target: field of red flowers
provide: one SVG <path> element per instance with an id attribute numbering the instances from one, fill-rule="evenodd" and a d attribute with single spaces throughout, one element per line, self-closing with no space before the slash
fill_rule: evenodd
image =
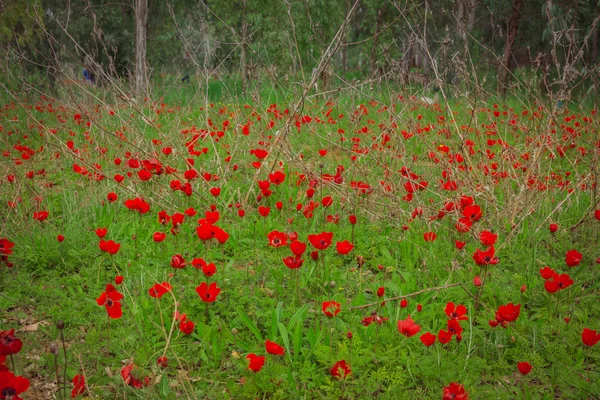
<path id="1" fill-rule="evenodd" d="M 195 399 L 280 398 L 483 399 L 600 398 L 600 311 L 598 270 L 600 266 L 600 120 L 594 109 L 552 109 L 537 103 L 429 105 L 409 96 L 395 95 L 385 102 L 342 98 L 294 107 L 284 104 L 166 104 L 163 100 L 122 103 L 86 100 L 65 103 L 43 96 L 27 102 L 3 102 L 0 123 L 2 160 L 0 256 L 0 399 L 98 398 Z"/>

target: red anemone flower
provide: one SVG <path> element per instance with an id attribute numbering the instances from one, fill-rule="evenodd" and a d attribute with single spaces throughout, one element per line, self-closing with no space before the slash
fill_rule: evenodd
<path id="1" fill-rule="evenodd" d="M 448 317 L 448 318 L 458 320 L 468 320 L 467 311 L 467 310 L 466 306 L 462 305 L 454 306 L 456 305 L 452 302 L 448 302 L 445 309 L 445 312 Z"/>
<path id="2" fill-rule="evenodd" d="M 495 250 L 493 246 L 490 246 L 487 250 L 483 251 L 479 249 L 477 249 L 473 256 L 473 260 L 475 261 L 477 265 L 482 266 L 490 265 L 494 265 L 499 263 L 499 258 L 495 256 Z"/>
<path id="3" fill-rule="evenodd" d="M 269 340 L 265 340 L 265 346 L 267 353 L 274 355 L 284 355 L 285 351 L 285 349 L 281 346 L 276 343 Z"/>
<path id="4" fill-rule="evenodd" d="M 121 245 L 117 243 L 112 240 L 104 241 L 105 240 L 100 240 L 99 245 L 100 250 L 104 252 L 106 252 L 112 255 L 116 254 L 119 250 Z"/>
<path id="5" fill-rule="evenodd" d="M 166 282 L 161 282 L 163 283 L 158 283 L 149 289 L 149 294 L 151 297 L 158 298 L 162 297 L 165 294 L 171 291 L 172 287 L 170 283 Z"/>
<path id="6" fill-rule="evenodd" d="M 582 332 L 582 341 L 585 345 L 590 347 L 595 346 L 599 341 L 600 343 L 600 334 L 598 334 L 596 330 L 592 330 L 588 328 L 584 328 Z"/>
<path id="7" fill-rule="evenodd" d="M 345 379 L 351 372 L 351 368 L 350 367 L 346 362 L 345 360 L 342 360 L 335 363 L 330 370 L 330 374 L 335 378 L 339 380 Z"/>
<path id="8" fill-rule="evenodd" d="M 420 338 L 419 338 L 421 341 L 426 347 L 429 347 L 435 343 L 436 339 L 436 335 L 433 334 L 429 332 L 427 332 L 420 336 Z"/>
<path id="9" fill-rule="evenodd" d="M 582 254 L 573 248 L 572 250 L 567 251 L 565 261 L 568 266 L 571 267 L 577 266 L 582 260 Z"/>
<path id="10" fill-rule="evenodd" d="M 331 318 L 335 316 L 341 311 L 341 304 L 334 301 L 326 301 L 322 303 L 322 310 L 325 315 L 329 318 Z"/>
<path id="11" fill-rule="evenodd" d="M 196 287 L 196 291 L 202 300 L 207 303 L 211 303 L 215 301 L 220 293 L 221 289 L 217 287 L 216 282 L 212 282 L 209 286 L 206 282 L 202 282 L 199 286 Z"/>
<path id="12" fill-rule="evenodd" d="M 0 399 L 21 400 L 23 399 L 19 395 L 27 391 L 29 387 L 30 383 L 28 379 L 20 376 L 15 376 L 12 372 L 6 371 L 0 371 Z"/>
<path id="13" fill-rule="evenodd" d="M 285 263 L 283 264 L 290 269 L 295 269 L 300 268 L 303 264 L 304 260 L 303 258 L 302 260 L 300 256 L 289 256 L 284 258 L 281 260 Z"/>
<path id="14" fill-rule="evenodd" d="M 116 290 L 112 284 L 107 284 L 105 291 L 96 299 L 98 306 L 105 306 L 107 312 L 109 317 L 113 319 L 121 318 L 122 314 L 121 304 L 120 301 L 124 296 Z"/>
<path id="15" fill-rule="evenodd" d="M 14 329 L 9 330 L 0 332 L 0 356 L 10 355 L 19 353 L 22 347 L 22 341 L 14 336 Z"/>
<path id="16" fill-rule="evenodd" d="M 527 375 L 532 369 L 532 367 L 530 363 L 526 362 L 519 362 L 517 365 L 518 369 L 522 375 Z"/>
<path id="17" fill-rule="evenodd" d="M 398 331 L 402 334 L 408 337 L 411 337 L 418 333 L 421 329 L 421 326 L 415 323 L 410 316 L 409 314 L 408 317 L 404 320 L 399 320 L 397 323 L 398 327 Z"/>
<path id="18" fill-rule="evenodd" d="M 183 258 L 181 254 L 177 254 L 172 256 L 170 265 L 174 268 L 179 269 L 181 269 L 185 267 L 186 266 L 186 262 L 184 258 Z"/>
<path id="19" fill-rule="evenodd" d="M 74 398 L 85 393 L 86 388 L 85 387 L 85 380 L 83 375 L 78 374 L 77 373 L 72 380 L 72 382 L 74 386 L 71 393 L 71 397 Z"/>
<path id="20" fill-rule="evenodd" d="M 295 240 L 290 243 L 290 249 L 294 255 L 295 255 L 299 257 L 300 256 L 305 252 L 306 248 L 306 243 L 296 240 Z"/>
<path id="21" fill-rule="evenodd" d="M 258 372 L 261 370 L 264 365 L 266 358 L 265 356 L 259 356 L 255 354 L 251 353 L 246 357 L 249 363 L 248 368 L 254 372 Z"/>
<path id="22" fill-rule="evenodd" d="M 443 396 L 442 400 L 468 400 L 468 395 L 465 391 L 463 385 L 456 383 L 452 382 L 447 386 L 443 388 Z"/>
<path id="23" fill-rule="evenodd" d="M 324 250 L 328 248 L 332 243 L 333 233 L 331 232 L 323 232 L 319 234 L 314 234 L 308 235 L 308 239 L 312 246 L 318 250 Z"/>
<path id="24" fill-rule="evenodd" d="M 287 244 L 287 239 L 288 237 L 286 233 L 277 231 L 273 231 L 268 234 L 269 245 L 276 248 L 284 246 Z"/>
<path id="25" fill-rule="evenodd" d="M 489 246 L 493 246 L 496 242 L 498 237 L 499 236 L 489 231 L 485 230 L 480 233 L 479 238 L 480 242 L 484 245 Z"/>
<path id="26" fill-rule="evenodd" d="M 354 246 L 352 243 L 347 240 L 344 240 L 344 241 L 336 243 L 336 247 L 337 251 L 340 255 L 345 255 L 349 253 L 349 252 L 353 250 Z"/>

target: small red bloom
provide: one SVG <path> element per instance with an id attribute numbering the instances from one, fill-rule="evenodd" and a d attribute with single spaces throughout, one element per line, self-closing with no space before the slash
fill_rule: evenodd
<path id="1" fill-rule="evenodd" d="M 100 240 L 99 245 L 99 249 L 100 247 L 101 251 L 106 252 L 112 255 L 116 254 L 119 250 L 121 245 L 117 243 L 112 240 L 104 241 L 105 240 Z"/>
<path id="2" fill-rule="evenodd" d="M 454 306 L 456 305 L 452 302 L 448 302 L 445 309 L 445 312 L 448 317 L 448 318 L 458 320 L 468 320 L 467 311 L 467 310 L 466 306 L 462 305 Z"/>
<path id="3" fill-rule="evenodd" d="M 346 362 L 345 360 L 342 360 L 335 363 L 330 370 L 331 375 L 335 378 L 339 380 L 345 379 L 351 372 L 351 368 L 350 367 Z"/>
<path id="4" fill-rule="evenodd" d="M 398 327 L 398 331 L 402 334 L 408 337 L 414 336 L 416 334 L 421 330 L 421 326 L 415 323 L 410 316 L 409 314 L 408 317 L 404 320 L 399 320 L 397 323 Z"/>
<path id="5" fill-rule="evenodd" d="M 379 297 L 383 297 L 385 293 L 385 288 L 382 286 L 377 289 L 377 296 Z"/>
<path id="6" fill-rule="evenodd" d="M 276 248 L 284 246 L 287 244 L 287 239 L 288 237 L 286 233 L 277 231 L 273 231 L 268 234 L 269 245 Z"/>
<path id="7" fill-rule="evenodd" d="M 61 243 L 65 240 L 65 236 L 63 235 L 59 235 L 61 234 L 57 235 L 57 240 L 60 244 Z"/>
<path id="8" fill-rule="evenodd" d="M 259 356 L 255 354 L 251 353 L 246 357 L 249 363 L 248 368 L 254 372 L 258 372 L 261 370 L 264 365 L 266 358 L 265 356 Z"/>
<path id="9" fill-rule="evenodd" d="M 551 233 L 555 233 L 558 229 L 558 225 L 556 224 L 550 224 L 549 227 L 549 229 Z"/>
<path id="10" fill-rule="evenodd" d="M 468 395 L 465 391 L 463 386 L 457 383 L 452 382 L 448 386 L 444 387 L 443 392 L 443 396 L 442 400 L 468 400 Z"/>
<path id="11" fill-rule="evenodd" d="M 27 391 L 30 384 L 29 380 L 23 377 L 19 376 L 15 376 L 12 372 L 6 371 L 0 371 L 0 399 L 13 400 L 23 400 L 19 395 Z"/>
<path id="12" fill-rule="evenodd" d="M 181 254 L 177 254 L 173 256 L 172 256 L 170 265 L 174 268 L 179 269 L 181 269 L 185 267 L 186 266 L 186 262 L 182 256 Z"/>
<path id="13" fill-rule="evenodd" d="M 434 344 L 436 340 L 436 335 L 433 334 L 429 332 L 427 332 L 420 336 L 420 338 L 421 342 L 427 347 L 428 347 Z"/>
<path id="14" fill-rule="evenodd" d="M 161 282 L 163 283 L 158 283 L 149 289 L 149 294 L 151 297 L 158 298 L 162 297 L 165 294 L 171 291 L 172 290 L 172 286 L 167 282 Z"/>
<path id="15" fill-rule="evenodd" d="M 49 214 L 47 211 L 40 211 L 38 212 L 34 212 L 33 217 L 33 219 L 40 221 L 40 222 L 46 220 Z"/>
<path id="16" fill-rule="evenodd" d="M 265 346 L 267 353 L 274 355 L 284 355 L 285 351 L 285 349 L 276 343 L 269 340 L 265 340 Z"/>
<path id="17" fill-rule="evenodd" d="M 340 255 L 345 255 L 349 253 L 354 247 L 354 245 L 350 242 L 348 240 L 344 240 L 344 241 L 336 243 L 336 247 L 337 251 Z"/>
<path id="18" fill-rule="evenodd" d="M 161 368 L 166 368 L 168 365 L 168 361 L 167 357 L 162 356 L 157 359 L 157 365 Z"/>
<path id="19" fill-rule="evenodd" d="M 103 239 L 106 235 L 108 231 L 107 228 L 97 228 L 95 231 L 96 235 L 100 238 Z"/>
<path id="20" fill-rule="evenodd" d="M 408 305 L 408 300 L 406 299 L 402 299 L 400 302 L 400 307 L 402 308 L 406 308 Z"/>
<path id="21" fill-rule="evenodd" d="M 107 284 L 105 291 L 96 299 L 98 306 L 105 306 L 107 312 L 109 317 L 113 319 L 121 318 L 122 314 L 122 306 L 120 301 L 124 296 L 116 290 L 112 284 Z"/>
<path id="22" fill-rule="evenodd" d="M 322 310 L 325 315 L 329 318 L 331 318 L 335 316 L 341 311 L 341 304 L 334 301 L 326 301 L 322 303 Z"/>
<path id="23" fill-rule="evenodd" d="M 220 293 L 221 289 L 217 287 L 216 282 L 212 282 L 209 286 L 206 282 L 202 282 L 199 286 L 196 287 L 196 291 L 202 300 L 207 303 L 211 303 L 215 301 Z"/>
<path id="24" fill-rule="evenodd" d="M 308 235 L 308 239 L 312 246 L 318 250 L 325 250 L 331 245 L 333 236 L 333 232 L 323 232 L 319 234 L 314 234 Z"/>
<path id="25" fill-rule="evenodd" d="M 188 335 L 192 333 L 194 329 L 195 325 L 192 321 L 183 319 L 185 320 L 180 321 L 179 328 L 183 333 Z"/>
<path id="26" fill-rule="evenodd" d="M 517 365 L 517 366 L 519 370 L 522 375 L 527 375 L 532 369 L 532 367 L 530 363 L 526 362 L 519 362 Z"/>
<path id="27" fill-rule="evenodd" d="M 115 279 L 115 283 L 118 285 L 122 284 L 124 278 L 122 277 L 124 276 L 116 276 Z"/>
<path id="28" fill-rule="evenodd" d="M 294 255 L 295 255 L 299 257 L 300 256 L 305 252 L 306 248 L 306 243 L 296 240 L 295 240 L 290 243 L 290 249 Z"/>
<path id="29" fill-rule="evenodd" d="M 304 259 L 301 259 L 300 256 L 289 256 L 284 258 L 281 260 L 285 263 L 283 264 L 290 269 L 295 269 L 299 268 L 303 265 Z"/>
<path id="30" fill-rule="evenodd" d="M 72 380 L 73 386 L 74 386 L 71 393 L 71 397 L 74 398 L 85 393 L 86 388 L 85 387 L 85 380 L 83 375 L 78 374 L 77 373 Z"/>
<path id="31" fill-rule="evenodd" d="M 10 355 L 19 353 L 22 347 L 22 341 L 14 336 L 14 329 L 9 330 L 0 332 L 0 356 Z"/>
<path id="32" fill-rule="evenodd" d="M 436 240 L 437 236 L 435 232 L 425 232 L 423 236 L 425 241 L 428 242 L 432 242 Z"/>
<path id="33" fill-rule="evenodd" d="M 480 242 L 484 245 L 488 246 L 492 246 L 496 243 L 498 236 L 498 235 L 492 233 L 492 232 L 485 230 L 480 233 L 479 238 Z"/>
<path id="34" fill-rule="evenodd" d="M 573 267 L 578 265 L 582 260 L 582 254 L 576 250 L 574 248 L 573 250 L 569 250 L 566 254 L 565 262 L 569 267 Z"/>
<path id="35" fill-rule="evenodd" d="M 598 334 L 596 330 L 592 330 L 588 328 L 584 328 L 582 332 L 582 341 L 585 345 L 590 347 L 595 346 L 599 341 L 600 343 L 600 334 Z"/>
<path id="36" fill-rule="evenodd" d="M 494 265 L 499 263 L 499 258 L 495 257 L 495 251 L 493 245 L 484 251 L 477 249 L 473 256 L 473 260 L 475 261 L 477 265 L 483 266 L 488 265 Z"/>

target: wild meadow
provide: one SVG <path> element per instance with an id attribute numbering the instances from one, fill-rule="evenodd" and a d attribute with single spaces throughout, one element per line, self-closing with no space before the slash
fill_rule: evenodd
<path id="1" fill-rule="evenodd" d="M 160 97 L 128 101 L 96 95 L 63 100 L 35 94 L 20 102 L 6 96 L 2 102 L 0 129 L 2 146 L 0 263 L 0 399 L 76 398 L 217 399 L 235 398 L 528 399 L 600 397 L 599 277 L 600 199 L 598 192 L 600 121 L 595 108 L 524 101 L 442 99 L 434 104 L 400 92 L 315 97 L 297 104 L 275 96 L 237 102 L 184 99 L 175 90 Z"/>

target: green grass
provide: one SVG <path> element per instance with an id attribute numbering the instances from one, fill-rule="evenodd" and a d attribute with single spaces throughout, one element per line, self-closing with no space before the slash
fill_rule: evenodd
<path id="1" fill-rule="evenodd" d="M 249 149 L 268 148 L 285 123 L 284 117 L 270 131 L 265 128 L 274 113 L 266 111 L 272 103 L 283 113 L 293 95 L 264 89 L 261 105 L 239 96 L 240 87 L 209 82 L 208 96 L 195 84 L 181 85 L 176 76 L 166 76 L 157 82 L 156 107 L 150 102 L 136 107 L 113 98 L 107 108 L 79 93 L 81 103 L 46 112 L 47 100 L 34 100 L 31 110 L 21 104 L 4 111 L 2 150 L 10 151 L 0 190 L 1 202 L 21 200 L 16 208 L 2 208 L 3 227 L 1 235 L 15 243 L 12 269 L 0 268 L 0 303 L 2 330 L 40 324 L 33 331 L 17 331 L 25 346 L 15 358 L 17 374 L 29 376 L 34 390 L 56 391 L 54 361 L 48 345 L 61 339 L 55 322 L 64 320 L 68 359 L 67 380 L 84 373 L 90 397 L 191 398 L 440 398 L 444 386 L 459 381 L 472 398 L 595 398 L 600 395 L 599 346 L 588 348 L 581 343 L 582 328 L 598 329 L 598 222 L 594 218 L 589 174 L 598 167 L 597 122 L 584 123 L 591 110 L 573 110 L 558 117 L 576 114 L 581 135 L 565 140 L 551 129 L 548 118 L 522 117 L 523 104 L 516 98 L 499 107 L 519 114 L 516 127 L 492 115 L 494 99 L 477 105 L 477 121 L 472 121 L 468 105 L 455 98 L 451 103 L 457 127 L 471 125 L 472 132 L 461 131 L 477 151 L 463 163 L 474 168 L 461 171 L 446 161 L 438 146 L 445 144 L 455 153 L 467 154 L 446 111 L 398 100 L 397 94 L 384 90 L 343 95 L 330 106 L 320 99 L 307 102 L 300 114 L 313 117 L 298 134 L 294 122 L 281 148 L 275 146 L 257 178 L 267 179 L 275 157 L 283 162 L 287 180 L 259 203 Z M 209 153 L 195 157 L 198 173 L 219 174 L 219 181 L 195 180 L 193 197 L 169 189 L 171 179 L 183 179 L 189 128 L 220 130 L 225 119 L 231 123 L 222 139 L 201 141 L 195 148 L 207 147 Z M 481 305 L 475 314 L 473 277 L 483 274 L 471 257 L 480 244 L 476 235 L 486 228 L 500 235 L 496 247 L 501 263 L 489 268 L 491 274 L 481 293 Z M 332 194 L 333 206 L 316 208 L 313 218 L 305 218 L 294 206 L 307 203 L 308 181 L 296 186 L 299 174 L 335 173 L 337 165 L 345 166 L 343 185 L 316 186 L 315 201 Z M 174 254 L 181 254 L 188 262 L 199 256 L 218 265 L 214 280 L 222 290 L 216 302 L 206 306 L 193 289 L 206 278 L 190 265 L 178 271 L 169 265 Z M 467 306 L 469 320 L 462 323 L 462 340 L 425 348 L 417 336 L 447 328 L 444 308 L 449 301 Z M 440 220 L 429 221 L 446 203 L 462 195 L 473 196 L 484 212 L 469 234 L 459 234 L 454 227 L 458 214 L 450 213 Z M 297 271 L 286 269 L 281 260 L 291 251 L 269 247 L 266 234 L 273 230 L 297 233 L 308 245 L 304 265 Z M 205 248 L 195 234 L 196 222 L 213 203 L 222 215 L 218 225 L 231 235 L 223 246 L 213 241 Z M 95 300 L 116 275 L 123 275 L 123 318 L 111 320 Z M 155 158 L 181 172 L 175 175 L 163 174 L 143 183 L 127 165 L 127 151 L 142 159 Z M 570 288 L 549 296 L 538 270 L 546 264 L 576 281 Z M 256 374 L 247 369 L 246 354 L 265 355 L 264 339 L 273 340 L 286 349 L 285 357 L 268 356 L 264 368 Z M 158 211 L 181 212 L 193 206 L 199 214 L 186 220 L 175 237 L 157 221 Z M 396 301 L 365 308 L 352 308 L 380 301 L 374 293 L 384 285 L 386 299 L 449 283 L 465 285 L 411 296 L 405 309 Z M 509 302 L 523 304 L 519 318 L 506 329 L 487 325 L 498 307 Z M 307 234 L 334 231 L 333 245 L 325 252 L 325 262 L 311 260 Z M 400 170 L 404 165 L 430 184 L 407 203 Z M 194 333 L 185 336 L 175 325 L 169 341 L 175 298 L 179 309 L 195 323 Z M 95 228 L 108 227 L 108 237 L 122 245 L 114 257 L 100 252 Z M 149 377 L 151 384 L 140 389 L 124 385 L 120 369 L 135 362 L 135 377 Z M 335 242 L 352 238 L 348 215 L 357 214 L 352 253 L 344 257 L 335 253 Z M 423 329 L 410 339 L 399 334 L 395 322 L 410 315 Z M 351 362 L 352 374 L 342 383 L 331 377 L 328 369 L 341 359 Z M 125 199 L 143 196 L 151 206 L 150 212 L 140 216 L 122 206 Z M 98 181 L 73 173 L 73 163 L 88 167 L 100 164 L 106 179 Z M 21 153 L 13 148 L 18 143 L 43 150 L 19 166 L 10 161 Z M 153 284 L 169 280 L 174 290 L 157 301 L 147 294 Z M 330 320 L 321 313 L 321 301 L 337 300 L 343 311 Z M 582 263 L 571 269 L 565 265 L 564 254 L 574 247 L 584 254 Z M 443 191 L 439 182 L 446 169 L 459 184 L 459 191 Z M 357 195 L 349 186 L 351 180 L 367 182 L 375 189 L 371 195 Z M 390 319 L 380 327 L 360 325 L 372 311 Z M 373 143 L 381 143 L 380 123 L 389 126 L 390 148 L 373 149 Z M 525 137 L 537 140 L 549 134 L 553 145 L 539 152 Z M 534 370 L 523 378 L 515 367 L 520 361 L 530 361 Z M 548 174 L 547 189 L 527 188 L 527 179 L 534 177 L 543 182 Z M 572 140 L 577 145 L 564 156 L 548 157 Z M 352 152 L 352 137 L 360 138 L 359 147 L 372 149 L 363 155 Z M 73 121 L 75 112 L 93 120 L 91 128 Z M 31 218 L 37 208 L 51 213 L 42 223 Z M 254 120 L 250 136 L 241 135 L 238 126 Z M 117 185 L 111 177 L 132 171 L 134 176 Z M 167 232 L 167 239 L 159 244 L 152 243 L 153 232 Z M 495 180 L 491 173 L 493 163 L 509 176 Z M 256 212 L 259 205 L 269 205 L 272 213 L 265 219 Z M 161 370 L 155 361 L 165 352 L 170 366 Z M 71 139 L 83 160 L 76 158 L 64 145 Z M 487 145 L 487 138 L 508 142 L 508 148 Z M 425 243 L 422 233 L 436 231 L 437 241 Z M 178 155 L 165 156 L 159 149 L 170 144 Z M 26 172 L 44 168 L 46 175 L 26 178 Z M 328 124 L 324 114 L 330 107 L 337 124 Z M 325 223 L 326 215 L 340 215 L 339 224 Z M 421 217 L 410 220 L 410 213 L 417 207 L 424 209 Z M 568 178 L 573 194 L 556 185 Z M 208 189 L 219 185 L 222 193 L 214 199 Z M 458 238 L 468 243 L 461 252 L 453 245 Z M 551 221 L 561 228 L 553 236 L 547 228 Z M 113 190 L 119 201 L 110 204 L 105 198 Z M 244 218 L 237 216 L 236 202 L 247 212 Z M 357 255 L 366 259 L 362 269 L 357 269 Z M 436 165 L 429 156 L 430 151 L 443 160 Z M 347 140 L 340 143 L 338 129 L 344 129 Z M 358 105 L 363 103 L 369 113 L 360 116 Z M 492 122 L 498 124 L 497 134 L 490 136 Z M 113 135 L 117 131 L 125 133 L 126 142 Z M 329 149 L 326 157 L 319 157 L 318 149 Z M 67 237 L 62 244 L 55 240 L 58 233 Z M 115 156 L 124 160 L 120 167 L 113 163 Z M 11 185 L 4 176 L 18 175 Z M 283 201 L 283 211 L 275 208 L 276 201 Z M 415 134 L 404 140 L 401 130 Z M 517 160 L 528 170 L 512 167 Z M 374 98 L 382 99 L 383 104 L 367 103 Z M 367 126 L 372 133 L 354 133 Z M 385 192 L 380 180 L 393 187 Z M 98 91 L 107 100 L 113 95 Z M 431 131 L 419 131 L 431 123 Z M 527 151 L 530 161 L 520 158 Z"/>

